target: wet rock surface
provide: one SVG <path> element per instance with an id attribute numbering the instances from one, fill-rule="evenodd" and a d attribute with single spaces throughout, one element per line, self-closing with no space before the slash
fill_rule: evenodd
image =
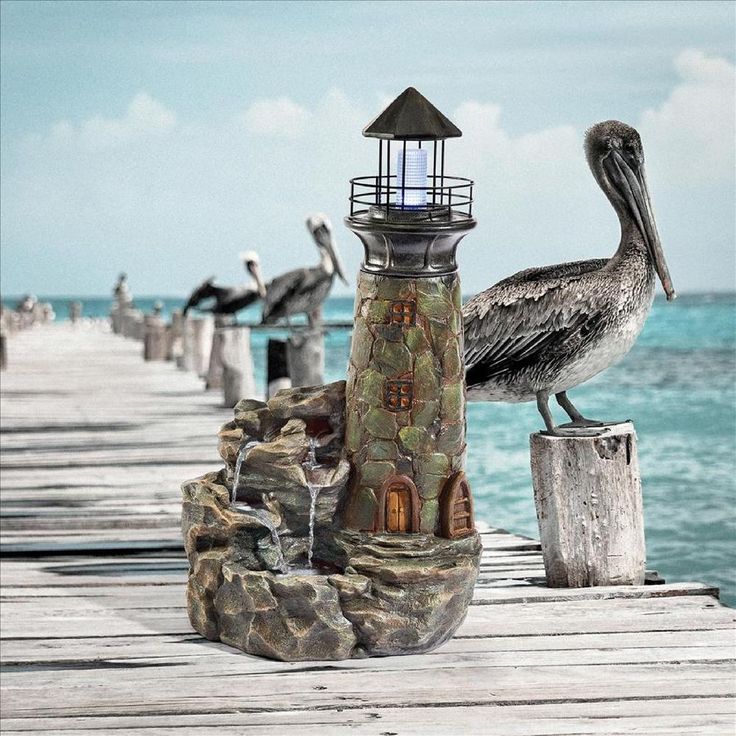
<path id="1" fill-rule="evenodd" d="M 291 568 L 287 575 L 275 572 L 278 553 L 267 526 L 244 511 L 231 510 L 221 474 L 212 473 L 185 484 L 183 527 L 190 564 L 188 608 L 192 626 L 209 640 L 219 640 L 250 654 L 288 661 L 340 659 L 426 652 L 449 639 L 465 617 L 477 575 L 481 546 L 478 534 L 452 541 L 425 534 L 368 534 L 340 531 L 329 525 L 318 529 L 316 542 L 321 554 L 322 569 Z M 284 545 L 284 555 L 292 566 L 302 562 L 301 549 Z"/>

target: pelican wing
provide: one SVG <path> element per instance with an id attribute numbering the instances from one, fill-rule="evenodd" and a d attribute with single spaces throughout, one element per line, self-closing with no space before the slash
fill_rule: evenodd
<path id="1" fill-rule="evenodd" d="M 266 287 L 266 295 L 263 301 L 262 323 L 278 320 L 286 314 L 286 306 L 302 288 L 309 269 L 295 269 L 279 276 L 270 281 Z"/>
<path id="2" fill-rule="evenodd" d="M 512 276 L 472 298 L 463 308 L 467 384 L 471 386 L 514 367 L 536 362 L 543 353 L 552 354 L 556 351 L 569 348 L 571 344 L 585 339 L 601 318 L 600 304 L 592 290 L 582 288 L 587 274 L 598 270 L 608 263 L 604 258 L 525 270 Z"/>

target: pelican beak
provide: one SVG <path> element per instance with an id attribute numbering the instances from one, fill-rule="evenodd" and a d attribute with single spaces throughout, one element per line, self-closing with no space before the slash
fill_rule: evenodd
<path id="1" fill-rule="evenodd" d="M 630 163 L 631 157 L 623 154 L 614 148 L 604 161 L 605 171 L 625 200 L 646 243 L 657 274 L 661 282 L 668 301 L 674 300 L 676 296 L 662 248 L 654 216 L 645 174 L 643 162 L 634 161 Z"/>
<path id="2" fill-rule="evenodd" d="M 258 293 L 261 299 L 264 299 L 266 295 L 266 288 L 263 280 L 259 263 L 255 261 L 250 261 L 247 266 L 248 270 L 253 277 L 256 284 Z"/>
<path id="3" fill-rule="evenodd" d="M 345 275 L 340 257 L 337 251 L 336 245 L 331 241 L 328 246 L 328 248 L 335 271 L 338 276 L 345 285 L 349 285 Z"/>

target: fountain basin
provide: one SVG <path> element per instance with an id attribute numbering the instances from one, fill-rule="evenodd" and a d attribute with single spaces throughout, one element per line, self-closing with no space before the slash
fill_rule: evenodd
<path id="1" fill-rule="evenodd" d="M 189 558 L 188 609 L 191 625 L 206 638 L 230 645 L 250 654 L 286 661 L 329 660 L 427 652 L 450 638 L 465 617 L 477 575 L 482 543 L 477 533 L 455 541 L 424 534 L 368 534 L 319 525 L 316 540 L 324 566 L 305 570 L 293 566 L 304 561 L 298 545 L 284 548 L 287 563 L 293 567 L 285 574 L 275 571 L 279 555 L 269 530 L 259 519 L 230 507 L 224 472 L 208 474 L 184 484 L 183 530 Z"/>

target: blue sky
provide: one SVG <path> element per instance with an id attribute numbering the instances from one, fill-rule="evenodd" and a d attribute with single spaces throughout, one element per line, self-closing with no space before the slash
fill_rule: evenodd
<path id="1" fill-rule="evenodd" d="M 448 172 L 475 178 L 478 227 L 461 245 L 460 261 L 465 291 L 474 292 L 523 267 L 611 254 L 618 240 L 617 221 L 586 168 L 581 146 L 585 129 L 601 119 L 618 118 L 639 128 L 644 142 L 650 186 L 675 286 L 681 291 L 734 289 L 734 4 L 713 2 L 316 3 L 1 2 L 1 292 L 90 295 L 108 293 L 117 271 L 127 269 L 135 294 L 184 294 L 203 277 L 216 274 L 223 283 L 241 280 L 238 251 L 258 249 L 267 277 L 317 259 L 303 222 L 311 212 L 324 211 L 332 218 L 348 273 L 360 265 L 360 243 L 340 223 L 347 208 L 348 178 L 375 170 L 375 142 L 361 138 L 360 129 L 409 84 L 417 87 L 464 130 L 464 138 L 448 143 Z"/>

